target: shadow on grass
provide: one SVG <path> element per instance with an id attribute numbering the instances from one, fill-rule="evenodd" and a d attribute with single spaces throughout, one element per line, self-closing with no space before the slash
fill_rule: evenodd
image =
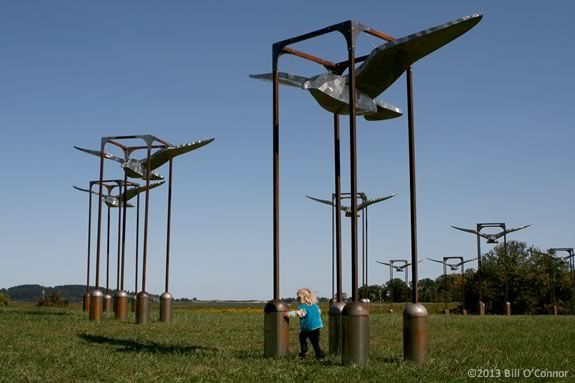
<path id="1" fill-rule="evenodd" d="M 142 342 L 129 339 L 121 339 L 103 336 L 84 334 L 77 335 L 83 340 L 88 342 L 102 344 L 107 344 L 118 347 L 118 350 L 124 352 L 146 352 L 164 354 L 180 354 L 203 353 L 216 353 L 222 351 L 217 348 L 215 348 L 193 345 L 189 346 L 175 345 L 167 345 L 154 342 Z"/>
<path id="2" fill-rule="evenodd" d="M 19 312 L 19 314 L 29 315 L 44 316 L 69 316 L 74 314 L 72 312 L 60 311 L 51 311 L 54 310 L 61 310 L 63 309 L 40 308 L 39 309 L 23 311 Z"/>

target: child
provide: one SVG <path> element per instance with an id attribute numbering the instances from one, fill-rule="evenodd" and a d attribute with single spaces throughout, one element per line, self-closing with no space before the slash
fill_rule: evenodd
<path id="1" fill-rule="evenodd" d="M 294 317 L 296 316 L 300 318 L 300 330 L 299 339 L 301 351 L 298 356 L 301 358 L 305 358 L 308 350 L 307 338 L 309 338 L 314 349 L 315 355 L 317 359 L 321 359 L 325 357 L 325 353 L 320 349 L 320 330 L 323 326 L 320 309 L 317 303 L 317 297 L 307 288 L 300 288 L 297 292 L 297 299 L 300 304 L 297 306 L 296 310 L 285 312 L 284 317 Z"/>

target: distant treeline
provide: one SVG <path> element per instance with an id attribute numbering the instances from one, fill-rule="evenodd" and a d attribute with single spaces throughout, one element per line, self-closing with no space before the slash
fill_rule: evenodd
<path id="1" fill-rule="evenodd" d="M 27 284 L 12 287 L 7 289 L 0 289 L 0 292 L 7 294 L 12 301 L 21 302 L 37 302 L 45 297 L 55 294 L 70 302 L 82 302 L 86 289 L 86 285 L 62 285 L 51 287 L 42 286 L 37 284 Z M 159 295 L 150 294 L 153 300 L 159 300 Z M 134 293 L 128 291 L 129 296 Z M 112 290 L 110 294 L 115 295 Z M 89 289 L 92 290 L 94 286 Z"/>

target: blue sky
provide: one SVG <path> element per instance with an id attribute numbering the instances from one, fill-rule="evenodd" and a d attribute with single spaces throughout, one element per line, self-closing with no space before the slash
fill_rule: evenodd
<path id="1" fill-rule="evenodd" d="M 543 248 L 573 246 L 574 133 L 572 119 L 575 58 L 572 39 L 575 34 L 573 2 L 505 1 L 457 1 L 363 1 L 360 6 L 341 1 L 309 2 L 67 1 L 0 2 L 0 124 L 3 136 L 0 164 L 4 178 L 0 201 L 0 288 L 29 283 L 48 285 L 85 283 L 87 224 L 87 196 L 71 188 L 98 177 L 98 159 L 72 149 L 74 145 L 96 148 L 102 136 L 152 134 L 177 144 L 214 136 L 216 142 L 175 160 L 170 291 L 177 297 L 267 299 L 272 295 L 272 145 L 271 84 L 249 79 L 247 74 L 270 72 L 272 43 L 352 18 L 398 38 L 475 12 L 485 13 L 482 21 L 467 34 L 413 65 L 417 158 L 419 257 L 475 256 L 475 237 L 450 229 L 450 225 L 473 228 L 476 222 L 504 222 L 509 226 L 534 225 L 509 237 Z M 292 88 L 280 89 L 281 136 L 281 296 L 293 296 L 298 287 L 308 286 L 323 296 L 331 295 L 331 213 L 329 207 L 305 199 L 306 194 L 327 199 L 333 190 L 332 118 L 306 92 Z M 374 262 L 410 257 L 407 119 L 403 118 L 375 123 L 358 119 L 358 189 L 374 197 L 398 192 L 397 197 L 370 208 L 369 283 L 387 282 L 388 271 Z M 151 205 L 148 271 L 148 291 L 163 292 L 166 198 L 166 188 L 155 190 Z M 296 47 L 336 62 L 346 56 L 343 38 L 334 34 Z M 320 73 L 322 68 L 291 57 L 281 57 L 280 70 L 307 75 Z M 379 97 L 406 110 L 405 77 Z M 347 122 L 342 118 L 342 190 L 349 191 Z M 349 224 L 344 224 L 344 291 L 350 291 Z M 133 229 L 128 238 L 127 288 L 133 288 Z M 441 265 L 423 261 L 419 277 L 436 277 L 442 272 Z M 381 42 L 362 35 L 357 43 L 358 54 L 366 54 Z M 106 163 L 106 178 L 123 177 L 116 163 Z"/>

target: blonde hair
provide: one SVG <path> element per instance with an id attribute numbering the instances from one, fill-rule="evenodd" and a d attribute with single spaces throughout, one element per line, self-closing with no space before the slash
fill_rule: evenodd
<path id="1" fill-rule="evenodd" d="M 315 294 L 308 288 L 299 288 L 297 292 L 297 297 L 300 302 L 308 305 L 312 305 L 318 302 L 318 300 Z"/>

